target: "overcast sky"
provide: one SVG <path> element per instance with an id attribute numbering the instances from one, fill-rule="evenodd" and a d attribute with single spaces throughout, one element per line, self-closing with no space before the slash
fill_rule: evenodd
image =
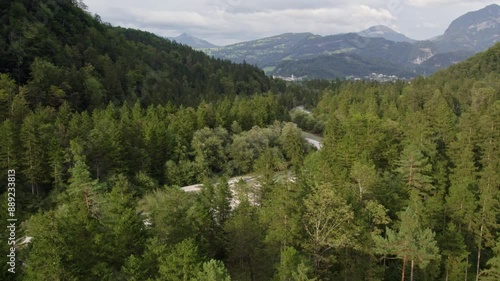
<path id="1" fill-rule="evenodd" d="M 82 0 L 88 7 L 89 12 L 100 15 L 103 21 L 116 25 L 146 30 L 165 37 L 175 37 L 185 32 L 219 45 L 223 45 L 262 38 L 289 32 L 310 32 L 321 35 L 360 31 L 375 25 L 385 25 L 414 39 L 428 39 L 442 34 L 453 20 L 467 12 L 477 10 L 500 1 L 481 0 L 318 0 L 150 0 Z"/>

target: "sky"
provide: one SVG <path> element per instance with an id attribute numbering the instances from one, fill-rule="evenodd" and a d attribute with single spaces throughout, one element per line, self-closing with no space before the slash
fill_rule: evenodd
<path id="1" fill-rule="evenodd" d="M 470 11 L 478 10 L 490 4 L 499 4 L 500 1 L 482 0 L 320 0 L 142 0 L 83 0 L 90 13 L 99 15 L 103 21 L 113 25 L 144 30 L 166 37 L 173 37 L 186 33 L 206 40 L 220 46 L 267 37 L 289 32 L 309 32 L 320 35 L 328 35 L 361 31 L 375 25 L 385 25 L 414 39 L 421 40 L 428 39 L 442 34 L 453 20 Z"/>

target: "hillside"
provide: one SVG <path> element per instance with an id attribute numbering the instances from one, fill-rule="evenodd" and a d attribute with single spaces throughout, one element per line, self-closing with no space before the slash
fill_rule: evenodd
<path id="1" fill-rule="evenodd" d="M 476 55 L 462 62 L 449 67 L 449 68 L 438 72 L 432 77 L 434 78 L 455 80 L 468 79 L 480 79 L 486 77 L 491 74 L 500 74 L 500 42 L 487 50 Z"/>
<path id="2" fill-rule="evenodd" d="M 18 83 L 27 85 L 26 100 L 31 105 L 58 105 L 67 100 L 73 108 L 81 110 L 89 108 L 101 107 L 111 101 L 121 103 L 127 100 L 133 102 L 138 98 L 144 105 L 173 103 L 178 104 L 195 104 L 204 99 L 215 99 L 220 96 L 241 94 L 246 95 L 269 90 L 271 82 L 261 70 L 249 65 L 239 65 L 225 61 L 212 59 L 203 53 L 169 41 L 147 32 L 111 26 L 105 23 L 97 16 L 92 16 L 84 10 L 84 6 L 80 1 L 66 0 L 49 2 L 38 0 L 32 1 L 15 0 L 1 2 L 0 59 L 1 72 L 11 75 Z"/>
<path id="3" fill-rule="evenodd" d="M 320 56 L 308 59 L 292 60 L 287 60 L 279 63 L 272 73 L 285 77 L 293 76 L 323 79 L 331 79 L 331 77 L 345 77 L 349 74 L 356 77 L 364 77 L 374 73 L 383 73 L 387 75 L 394 75 L 403 78 L 415 76 L 412 71 L 404 69 L 399 65 L 376 59 L 367 60 L 360 56 L 355 54 L 335 54 L 337 55 Z M 333 69 L 332 65 L 336 65 Z"/>

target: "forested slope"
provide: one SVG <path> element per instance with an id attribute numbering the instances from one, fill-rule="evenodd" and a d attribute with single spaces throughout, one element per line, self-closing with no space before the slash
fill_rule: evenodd
<path id="1" fill-rule="evenodd" d="M 268 79 L 253 67 L 212 60 L 202 54 L 139 31 L 121 29 L 101 24 L 71 1 L 37 2 L 11 1 L 0 8 L 11 13 L 27 11 L 22 26 L 29 27 L 34 21 L 34 7 L 48 5 L 50 12 L 66 20 L 35 26 L 51 35 L 71 31 L 69 14 L 85 28 L 103 29 L 108 39 L 99 47 L 91 41 L 97 58 L 107 56 L 124 94 L 115 94 L 104 65 L 85 59 L 85 43 L 70 44 L 71 38 L 45 36 L 74 51 L 75 58 L 56 59 L 66 51 L 51 53 L 27 37 L 19 43 L 4 41 L 0 82 L 0 171 L 0 181 L 7 184 L 7 169 L 16 170 L 17 237 L 32 236 L 31 243 L 17 246 L 16 274 L 7 273 L 7 243 L 2 243 L 0 280 L 392 280 L 444 280 L 497 280 L 500 275 L 499 217 L 500 197 L 500 72 L 499 67 L 500 45 L 428 78 L 417 78 L 410 82 L 384 83 L 336 81 L 313 81 L 288 85 Z M 305 143 L 297 126 L 290 122 L 289 109 L 303 104 L 313 111 L 313 116 L 302 117 L 301 126 L 324 134 L 323 148 L 317 151 Z M 251 173 L 259 184 L 238 183 L 228 186 L 228 177 Z M 124 87 L 134 76 L 134 69 L 144 74 L 136 91 Z M 200 193 L 186 193 L 178 187 L 201 182 L 205 183 Z M 1 203 L 0 219 L 7 220 L 7 203 Z M 11 50 L 23 45 L 22 61 Z M 7 202 L 7 192 L 3 187 L 0 202 Z M 214 86 L 220 73 L 223 87 Z M 10 231 L 4 227 L 0 235 L 7 238 Z M 252 91 L 238 92 L 242 84 Z M 131 64 L 124 58 L 132 51 Z M 119 48 L 111 39 L 124 43 Z M 156 81 L 160 86 L 146 88 Z"/>
<path id="2" fill-rule="evenodd" d="M 172 103 L 195 104 L 202 99 L 214 99 L 221 95 L 250 94 L 269 91 L 271 82 L 260 70 L 248 65 L 238 65 L 225 61 L 211 59 L 207 56 L 188 47 L 176 44 L 147 32 L 114 27 L 102 22 L 98 16 L 92 16 L 81 8 L 85 5 L 79 1 L 66 0 L 62 1 L 30 1 L 14 0 L 0 3 L 1 18 L 0 41 L 0 71 L 7 73 L 19 84 L 27 84 L 25 96 L 28 103 L 34 107 L 39 104 L 57 107 L 64 101 L 68 102 L 73 109 L 82 110 L 105 106 L 109 101 L 118 102 L 140 100 L 143 105 Z"/>

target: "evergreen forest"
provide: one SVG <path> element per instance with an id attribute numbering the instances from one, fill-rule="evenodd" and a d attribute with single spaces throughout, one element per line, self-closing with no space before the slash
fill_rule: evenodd
<path id="1" fill-rule="evenodd" d="M 0 220 L 8 226 L 9 170 L 15 170 L 16 260 L 15 273 L 9 272 L 9 228 L 0 227 L 0 280 L 125 280 L 208 281 L 433 280 L 500 281 L 500 43 L 466 61 L 428 77 L 391 83 L 313 80 L 296 83 L 270 78 L 255 66 L 220 60 L 147 32 L 112 26 L 88 12 L 84 3 L 76 0 L 14 0 L 0 1 Z M 313 135 L 323 143 L 320 150 L 307 142 L 303 135 Z M 182 187 L 199 184 L 194 192 Z"/>

